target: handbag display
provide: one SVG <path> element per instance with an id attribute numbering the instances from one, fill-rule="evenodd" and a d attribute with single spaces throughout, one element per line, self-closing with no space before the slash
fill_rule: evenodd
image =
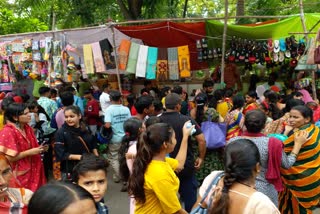
<path id="1" fill-rule="evenodd" d="M 208 119 L 208 121 L 205 121 L 201 123 L 201 129 L 205 137 L 206 141 L 206 147 L 209 149 L 214 149 L 223 147 L 226 143 L 226 137 L 227 127 L 226 123 L 222 123 L 214 122 L 211 121 L 211 116 L 209 116 Z"/>
<path id="2" fill-rule="evenodd" d="M 214 186 L 216 186 L 220 179 L 224 176 L 224 172 L 221 172 L 216 176 L 206 190 L 202 198 L 197 207 L 196 207 L 189 213 L 192 214 L 207 214 L 211 204 L 214 197 L 215 191 L 210 195 L 210 197 L 208 205 L 206 205 L 205 200 L 208 196 L 208 195 L 213 187 Z"/>

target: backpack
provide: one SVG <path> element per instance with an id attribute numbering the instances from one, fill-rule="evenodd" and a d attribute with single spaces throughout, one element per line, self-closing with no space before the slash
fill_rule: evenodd
<path id="1" fill-rule="evenodd" d="M 61 108 L 58 109 L 54 112 L 50 121 L 50 127 L 56 129 L 58 129 L 58 126 L 56 120 L 56 114 L 61 110 L 63 109 Z"/>

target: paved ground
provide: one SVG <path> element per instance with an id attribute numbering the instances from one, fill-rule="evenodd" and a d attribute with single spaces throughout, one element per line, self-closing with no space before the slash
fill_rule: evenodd
<path id="1" fill-rule="evenodd" d="M 120 192 L 121 186 L 120 182 L 119 184 L 113 182 L 112 177 L 112 171 L 109 167 L 108 172 L 108 187 L 107 192 L 105 196 L 105 202 L 109 209 L 109 213 L 112 214 L 129 214 L 129 203 L 128 196 L 127 192 Z"/>

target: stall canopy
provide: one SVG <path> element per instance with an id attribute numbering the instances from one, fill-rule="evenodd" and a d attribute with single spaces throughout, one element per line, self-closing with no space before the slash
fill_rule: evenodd
<path id="1" fill-rule="evenodd" d="M 196 41 L 206 36 L 205 26 L 205 22 L 189 23 L 160 22 L 160 23 L 151 24 L 136 26 L 116 26 L 117 29 L 123 33 L 131 37 L 141 39 L 146 45 L 151 46 L 162 48 L 167 48 L 188 45 L 190 52 L 190 58 L 191 70 L 197 70 L 209 67 L 206 62 L 197 62 L 197 56 Z"/>
<path id="2" fill-rule="evenodd" d="M 301 22 L 301 17 L 298 15 L 274 23 L 266 24 L 258 26 L 250 26 L 232 25 L 228 25 L 227 29 L 227 33 L 228 37 L 235 36 L 241 38 L 266 40 L 270 38 L 278 39 L 290 36 L 289 32 L 290 33 L 295 32 L 304 32 Z M 224 25 L 221 21 L 210 20 L 206 22 L 206 32 L 209 39 L 209 43 L 217 46 L 221 46 L 222 37 L 220 37 L 223 33 L 223 29 Z M 307 29 L 310 29 L 316 25 L 314 29 L 315 32 L 320 26 L 319 19 L 320 21 L 320 13 L 314 14 L 305 14 L 305 20 Z M 297 38 L 301 37 L 301 38 L 305 35 L 301 34 L 296 36 Z M 210 38 L 215 38 L 211 40 Z"/>

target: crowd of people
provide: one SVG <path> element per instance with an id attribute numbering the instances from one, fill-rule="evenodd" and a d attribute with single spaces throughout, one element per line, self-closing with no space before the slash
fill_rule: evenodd
<path id="1" fill-rule="evenodd" d="M 124 105 L 124 96 L 117 90 L 113 90 L 108 83 L 102 86 L 99 98 L 92 90 L 85 91 L 83 97 L 78 97 L 76 89 L 71 86 L 61 88 L 55 96 L 56 90 L 45 87 L 39 88 L 40 98 L 34 99 L 27 96 L 17 96 L 9 94 L 1 101 L 0 128 L 0 213 L 10 213 L 14 210 L 20 210 L 31 213 L 45 213 L 49 214 L 68 213 L 91 213 L 108 214 L 109 210 L 103 199 L 107 189 L 107 169 L 109 165 L 112 170 L 112 181 L 122 185 L 121 192 L 128 192 L 128 205 L 131 214 L 156 213 L 194 213 L 196 209 L 207 209 L 207 213 L 311 213 L 320 206 L 320 193 L 320 136 L 319 129 L 315 124 L 320 118 L 320 108 L 305 89 L 284 96 L 275 91 L 271 84 L 259 97 L 255 90 L 248 91 L 244 96 L 236 92 L 231 88 L 214 90 L 213 80 L 205 80 L 202 88 L 195 91 L 191 96 L 181 86 L 157 88 L 152 86 L 150 81 L 146 81 L 139 97 L 133 94 L 126 96 L 128 105 Z M 209 150 L 202 124 L 207 121 L 226 125 L 225 146 Z M 108 136 L 101 136 L 101 130 L 108 131 Z M 100 146 L 106 143 L 108 148 L 102 150 Z"/>

